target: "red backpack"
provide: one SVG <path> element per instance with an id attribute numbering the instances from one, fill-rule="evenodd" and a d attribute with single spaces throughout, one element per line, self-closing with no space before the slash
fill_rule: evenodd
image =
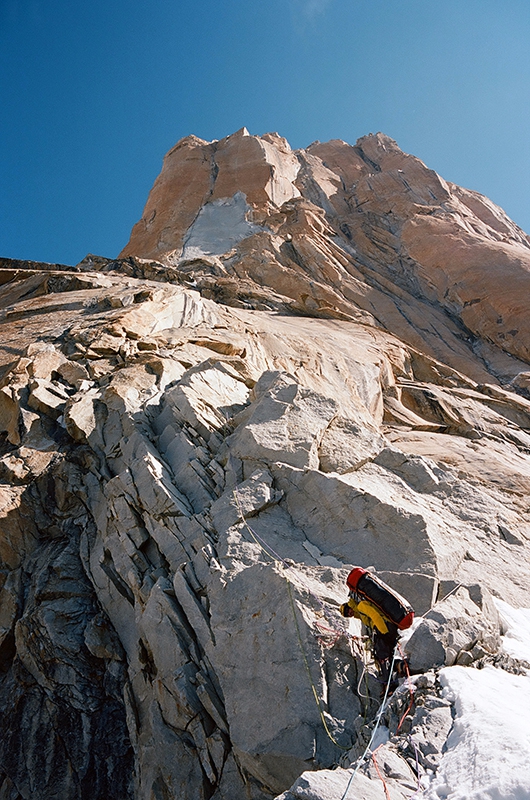
<path id="1" fill-rule="evenodd" d="M 414 620 L 414 611 L 406 600 L 382 581 L 363 568 L 356 567 L 350 573 L 346 581 L 348 587 L 360 597 L 369 601 L 387 618 L 401 630 L 409 628 Z"/>

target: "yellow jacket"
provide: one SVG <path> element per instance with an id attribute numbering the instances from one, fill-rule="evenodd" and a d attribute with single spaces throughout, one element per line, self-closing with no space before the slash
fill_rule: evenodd
<path id="1" fill-rule="evenodd" d="M 359 619 L 369 628 L 376 628 L 380 633 L 385 634 L 389 632 L 389 628 L 384 618 L 378 609 L 367 600 L 362 600 L 358 602 L 353 597 L 343 606 L 349 606 L 353 612 L 353 616 Z"/>

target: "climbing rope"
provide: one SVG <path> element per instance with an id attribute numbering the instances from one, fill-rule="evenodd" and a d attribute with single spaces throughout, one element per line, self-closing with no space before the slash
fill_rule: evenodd
<path id="1" fill-rule="evenodd" d="M 291 569 L 293 564 L 275 551 L 248 523 L 241 505 L 237 483 L 233 491 L 237 507 L 243 523 L 254 541 L 269 558 L 278 563 L 286 570 Z M 298 573 L 297 578 L 320 608 L 324 617 L 333 627 L 328 629 L 320 623 L 316 622 L 315 625 L 328 632 L 333 633 L 337 639 L 342 635 L 349 636 L 349 632 L 342 626 L 337 626 L 335 618 L 330 621 L 327 615 L 328 611 L 320 598 L 312 590 L 304 580 Z"/>
<path id="2" fill-rule="evenodd" d="M 352 783 L 363 762 L 364 762 L 371 748 L 381 721 L 382 716 L 385 709 L 391 683 L 396 655 L 396 649 L 394 648 L 384 695 L 380 707 L 376 716 L 373 730 L 369 741 L 362 755 L 350 766 L 354 766 L 354 770 L 349 780 L 341 800 L 346 800 L 349 791 Z"/>
<path id="3" fill-rule="evenodd" d="M 435 608 L 438 605 L 444 601 L 460 588 L 462 587 L 463 583 L 459 583 L 443 597 L 432 604 L 428 611 L 417 619 L 425 619 Z"/>
<path id="4" fill-rule="evenodd" d="M 273 560 L 280 563 L 285 569 L 289 569 L 294 565 L 275 551 L 269 543 L 265 540 L 255 531 L 251 527 L 248 523 L 241 505 L 239 490 L 236 478 L 235 486 L 233 492 L 236 503 L 239 513 L 244 525 L 250 534 L 255 543 Z M 310 587 L 304 580 L 302 576 L 298 574 L 297 579 L 304 587 L 320 608 L 327 621 L 332 627 L 330 630 L 341 635 L 350 635 L 343 626 L 337 626 L 335 617 L 331 620 L 326 616 L 328 611 L 319 596 L 314 593 Z M 235 468 L 231 467 L 234 477 L 236 477 Z"/>
<path id="5" fill-rule="evenodd" d="M 369 694 L 367 685 L 368 681 L 367 674 L 367 663 L 364 658 L 364 651 L 365 650 L 361 649 L 360 659 L 363 666 L 357 685 L 357 693 L 358 697 L 361 697 L 369 703 L 372 699 Z M 364 678 L 366 678 L 365 686 L 367 693 L 365 694 L 361 688 L 361 684 Z M 356 657 L 353 651 L 353 646 L 351 646 L 352 656 Z"/>
<path id="6" fill-rule="evenodd" d="M 329 628 L 318 621 L 314 621 L 314 625 L 320 632 L 317 638 L 324 648 L 329 649 L 333 647 L 338 641 L 342 635 L 346 635 L 346 632 L 342 630 L 333 628 Z"/>
<path id="7" fill-rule="evenodd" d="M 416 790 L 409 800 L 414 800 L 414 798 L 418 797 L 420 792 L 425 791 L 421 785 L 420 774 L 420 769 L 418 752 L 418 748 L 416 744 L 412 738 L 409 733 L 408 738 L 409 742 L 412 747 L 414 751 L 416 767 L 417 785 Z"/>
<path id="8" fill-rule="evenodd" d="M 402 715 L 396 730 L 396 734 L 398 734 L 406 718 L 414 703 L 414 695 L 412 687 L 412 683 L 408 663 L 403 654 L 400 644 L 398 642 L 398 647 L 405 666 L 407 680 L 407 684 L 409 691 L 409 703 L 407 708 Z M 416 790 L 409 800 L 416 798 L 422 790 L 420 778 L 420 771 L 418 751 L 416 744 L 409 733 L 407 738 L 414 752 L 416 765 L 417 786 Z"/>
<path id="9" fill-rule="evenodd" d="M 372 752 L 372 760 L 376 770 L 377 774 L 381 781 L 383 785 L 383 787 L 387 800 L 391 800 L 391 799 L 386 782 L 379 768 L 376 757 L 377 752 L 382 745 L 380 745 L 376 750 Z"/>
<path id="10" fill-rule="evenodd" d="M 290 580 L 286 577 L 290 603 L 293 615 L 299 643 L 311 687 L 323 726 L 329 738 L 334 745 L 345 752 L 349 751 L 352 747 L 345 747 L 339 744 L 331 732 L 325 718 L 324 712 L 318 692 L 313 680 L 309 664 L 305 650 L 296 612 L 294 600 Z"/>

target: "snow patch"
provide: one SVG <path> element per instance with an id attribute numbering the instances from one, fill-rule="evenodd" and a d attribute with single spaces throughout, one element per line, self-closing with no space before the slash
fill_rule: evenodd
<path id="1" fill-rule="evenodd" d="M 481 670 L 456 666 L 441 670 L 440 677 L 445 697 L 454 704 L 455 717 L 453 727 L 448 737 L 440 766 L 428 790 L 422 796 L 429 800 L 528 800 L 530 794 L 530 675 L 515 675 L 488 665 Z M 530 652 L 530 609 L 513 609 L 502 601 L 496 601 L 506 627 L 503 646 L 506 652 L 519 659 L 527 659 Z"/>
<path id="2" fill-rule="evenodd" d="M 495 604 L 500 614 L 503 625 L 504 635 L 502 638 L 502 648 L 508 654 L 516 658 L 530 662 L 530 609 L 514 609 L 505 602 L 499 599 L 495 599 Z"/>
<path id="3" fill-rule="evenodd" d="M 188 260 L 204 256 L 221 255 L 228 252 L 240 241 L 264 229 L 250 221 L 251 208 L 248 204 L 244 193 L 238 191 L 233 197 L 218 199 L 203 206 L 194 222 L 188 230 L 185 238 L 181 260 Z"/>

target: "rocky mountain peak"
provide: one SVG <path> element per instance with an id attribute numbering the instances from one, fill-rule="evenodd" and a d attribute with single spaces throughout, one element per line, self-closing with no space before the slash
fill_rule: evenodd
<path id="1" fill-rule="evenodd" d="M 529 324 L 523 297 L 530 267 L 530 242 L 527 235 L 487 198 L 444 181 L 415 157 L 402 152 L 394 141 L 380 132 L 363 137 L 353 146 L 339 140 L 313 144 L 306 150 L 292 151 L 279 135 L 252 136 L 244 129 L 215 143 L 186 138 L 170 152 L 150 194 L 143 214 L 121 255 L 152 259 L 185 271 L 201 284 L 226 285 L 234 278 L 251 286 L 265 307 L 279 294 L 295 312 L 339 319 L 364 320 L 393 331 L 402 339 L 461 370 L 469 359 L 462 342 L 476 340 L 492 372 L 501 379 L 512 378 L 520 371 L 517 359 L 528 360 Z M 414 310 L 413 315 L 402 313 L 401 303 Z M 478 378 L 477 366 L 465 366 Z M 389 303 L 394 306 L 391 324 Z"/>

